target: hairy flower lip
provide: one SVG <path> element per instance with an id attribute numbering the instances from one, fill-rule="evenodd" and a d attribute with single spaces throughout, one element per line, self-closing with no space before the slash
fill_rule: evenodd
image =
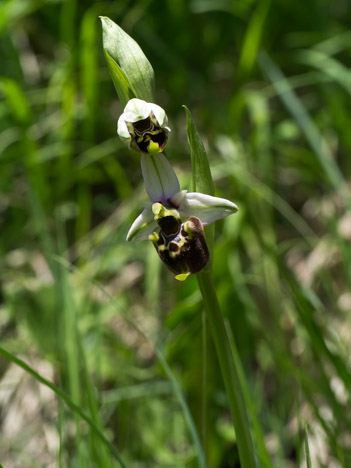
<path id="1" fill-rule="evenodd" d="M 160 258 L 165 264 L 169 270 L 176 274 L 175 279 L 183 281 L 191 274 L 197 273 L 205 267 L 209 259 L 209 253 L 202 223 L 197 217 L 189 217 L 186 221 L 182 222 L 174 209 L 168 210 L 158 203 L 154 203 L 152 208 L 160 230 L 151 234 L 149 238 L 152 242 Z"/>

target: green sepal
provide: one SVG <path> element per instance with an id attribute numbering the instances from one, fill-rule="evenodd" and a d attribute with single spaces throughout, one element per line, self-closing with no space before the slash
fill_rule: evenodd
<path id="1" fill-rule="evenodd" d="M 184 104 L 183 106 L 186 112 L 187 130 L 187 137 L 190 151 L 192 166 L 192 172 L 193 190 L 199 192 L 214 196 L 214 186 L 207 154 L 200 136 L 188 108 Z M 205 227 L 205 231 L 207 243 L 210 254 L 210 260 L 207 267 L 204 268 L 211 268 L 211 263 L 214 239 L 214 224 L 209 226 Z"/>
<path id="2" fill-rule="evenodd" d="M 139 45 L 115 23 L 107 17 L 100 17 L 102 22 L 103 34 L 103 47 L 110 72 L 119 98 L 123 106 L 127 105 L 128 100 L 134 97 L 150 102 L 154 102 L 154 72 L 151 65 Z"/>

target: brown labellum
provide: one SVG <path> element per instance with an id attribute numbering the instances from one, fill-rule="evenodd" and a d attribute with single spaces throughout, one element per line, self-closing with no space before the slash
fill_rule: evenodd
<path id="1" fill-rule="evenodd" d="M 165 216 L 157 221 L 161 229 L 157 235 L 156 233 L 152 240 L 160 258 L 175 275 L 197 273 L 205 267 L 209 259 L 209 253 L 205 237 L 203 226 L 199 218 L 195 217 L 189 217 L 187 221 L 183 223 L 179 220 L 172 216 Z"/>

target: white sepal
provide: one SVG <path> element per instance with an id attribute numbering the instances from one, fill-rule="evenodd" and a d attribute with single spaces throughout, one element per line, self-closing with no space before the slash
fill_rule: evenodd
<path id="1" fill-rule="evenodd" d="M 141 168 L 147 193 L 153 202 L 159 202 L 167 205 L 170 198 L 175 194 L 180 191 L 180 187 L 178 179 L 170 164 L 164 155 L 161 153 L 156 155 L 147 155 L 141 154 Z"/>
<path id="2" fill-rule="evenodd" d="M 208 225 L 214 222 L 238 211 L 238 207 L 232 202 L 228 200 L 196 192 L 188 192 L 185 197 L 179 208 L 180 213 L 182 218 L 186 218 L 192 216 L 199 218 L 204 226 Z"/>

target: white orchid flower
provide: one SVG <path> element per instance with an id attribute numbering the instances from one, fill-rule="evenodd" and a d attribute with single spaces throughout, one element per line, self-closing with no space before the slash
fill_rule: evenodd
<path id="1" fill-rule="evenodd" d="M 188 192 L 185 190 L 181 190 L 177 176 L 166 158 L 162 153 L 156 156 L 149 156 L 141 155 L 141 167 L 146 189 L 151 201 L 144 204 L 145 208 L 132 224 L 127 236 L 127 241 L 149 239 L 149 235 L 157 229 L 158 225 L 156 217 L 153 208 L 155 204 L 161 204 L 165 209 L 172 210 L 174 216 L 184 222 L 191 217 L 195 217 L 199 219 L 204 227 L 214 222 L 238 211 L 238 207 L 232 202 L 225 199 L 196 192 Z"/>
<path id="2" fill-rule="evenodd" d="M 128 101 L 123 113 L 118 120 L 117 128 L 117 132 L 123 142 L 129 143 L 129 146 L 144 154 L 153 155 L 162 152 L 167 142 L 170 129 L 167 125 L 168 121 L 165 111 L 159 106 L 155 104 L 146 102 L 140 99 L 135 98 Z"/>
<path id="3" fill-rule="evenodd" d="M 146 156 L 141 154 L 141 167 L 146 189 L 151 201 L 146 203 L 143 212 L 136 218 L 129 231 L 127 237 L 127 241 L 150 239 L 153 244 L 160 258 L 175 275 L 176 280 L 184 281 L 190 274 L 197 273 L 205 267 L 209 259 L 209 253 L 203 227 L 238 211 L 237 206 L 228 200 L 200 193 L 181 190 L 177 177 L 167 159 L 163 154 Z"/>

